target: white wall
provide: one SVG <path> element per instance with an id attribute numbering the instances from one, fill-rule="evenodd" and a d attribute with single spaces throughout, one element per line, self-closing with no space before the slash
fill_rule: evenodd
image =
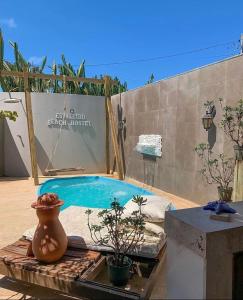
<path id="1" fill-rule="evenodd" d="M 59 94 L 31 93 L 35 135 L 36 139 L 37 157 L 39 169 L 39 173 L 42 174 L 46 167 L 54 149 L 57 143 L 56 151 L 49 168 L 84 167 L 86 173 L 104 172 L 106 168 L 105 163 L 105 101 L 104 97 L 77 95 Z M 22 98 L 22 103 L 8 104 L 0 101 L 0 109 L 12 110 L 16 110 L 19 116 L 16 122 L 5 121 L 4 128 L 4 175 L 9 176 L 28 176 L 31 172 L 26 115 L 24 93 L 11 93 L 12 97 Z M 60 125 L 48 126 L 48 120 L 55 119 L 57 113 L 64 113 L 64 106 L 66 106 L 66 113 L 70 114 L 70 109 L 73 109 L 76 116 L 83 114 L 86 120 L 90 121 L 91 126 L 84 126 L 83 120 L 75 118 L 82 125 L 71 125 L 63 126 L 60 133 Z M 0 100 L 9 97 L 8 93 L 0 93 Z M 60 140 L 57 145 L 58 135 Z M 71 124 L 71 119 L 67 123 Z"/>
<path id="2" fill-rule="evenodd" d="M 166 269 L 166 289 L 167 287 L 166 295 L 166 299 L 205 299 L 205 263 L 202 257 L 194 253 L 191 249 L 187 248 L 182 244 L 173 239 L 167 237 L 167 246 Z"/>

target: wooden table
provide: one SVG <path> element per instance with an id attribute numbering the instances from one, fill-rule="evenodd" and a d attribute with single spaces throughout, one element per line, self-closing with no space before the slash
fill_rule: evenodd
<path id="1" fill-rule="evenodd" d="M 114 287 L 109 281 L 107 277 L 106 262 L 105 253 L 75 248 L 68 248 L 62 259 L 55 263 L 47 264 L 39 262 L 33 257 L 27 256 L 27 251 L 30 246 L 30 242 L 24 239 L 21 239 L 16 242 L 0 250 L 0 273 L 6 276 L 22 281 L 48 288 L 60 291 L 69 295 L 93 299 L 106 299 L 110 300 L 131 299 L 148 299 L 155 282 L 156 275 L 162 264 L 162 258 L 166 248 L 163 248 L 158 259 L 153 260 L 149 259 L 133 258 L 134 264 L 133 269 L 133 273 L 126 287 Z"/>

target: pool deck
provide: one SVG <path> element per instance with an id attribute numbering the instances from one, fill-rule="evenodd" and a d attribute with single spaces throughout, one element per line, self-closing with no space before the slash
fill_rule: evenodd
<path id="1" fill-rule="evenodd" d="M 36 200 L 36 193 L 37 187 L 33 185 L 33 180 L 28 178 L 16 178 L 0 177 L 0 202 L 1 206 L 0 217 L 0 248 L 12 243 L 21 237 L 23 232 L 27 229 L 37 224 L 37 218 L 34 211 L 30 206 L 32 202 Z M 0 275 L 0 299 L 34 299 L 38 298 L 43 299 L 67 299 L 66 295 L 63 297 L 56 292 L 43 288 L 31 286 L 27 284 L 18 284 L 14 281 Z M 148 186 L 132 179 L 128 178 L 126 181 L 141 187 L 146 188 L 158 195 L 167 196 L 178 209 L 193 207 L 199 206 L 196 203 L 162 191 L 153 187 Z M 160 282 L 155 287 L 152 295 L 152 299 L 161 299 L 162 297 L 163 284 Z M 48 177 L 40 177 L 40 183 L 43 183 Z M 96 175 L 107 176 L 106 174 L 94 174 Z M 76 299 L 72 297 L 71 299 Z"/>

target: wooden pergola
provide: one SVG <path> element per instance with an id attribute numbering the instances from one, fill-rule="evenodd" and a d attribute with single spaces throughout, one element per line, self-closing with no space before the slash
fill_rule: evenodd
<path id="1" fill-rule="evenodd" d="M 119 179 L 122 180 L 124 179 L 124 175 L 121 157 L 119 147 L 117 140 L 117 132 L 115 124 L 115 119 L 111 102 L 111 86 L 117 84 L 117 82 L 113 81 L 110 76 L 104 76 L 104 79 L 89 78 L 79 77 L 74 77 L 62 75 L 55 75 L 36 73 L 26 72 L 10 71 L 0 70 L 0 77 L 16 77 L 24 79 L 24 86 L 26 109 L 27 114 L 28 134 L 30 149 L 31 164 L 32 176 L 35 185 L 39 185 L 38 169 L 37 162 L 36 148 L 34 127 L 33 120 L 32 108 L 31 93 L 29 86 L 29 78 L 36 78 L 46 80 L 56 80 L 63 81 L 64 85 L 64 93 L 65 91 L 65 86 L 67 81 L 72 82 L 78 82 L 98 84 L 104 84 L 105 94 L 106 116 L 106 170 L 107 174 L 110 174 L 110 145 L 109 141 L 110 137 L 110 127 L 111 129 L 111 134 L 112 142 L 114 150 L 114 154 L 117 164 L 117 170 Z"/>

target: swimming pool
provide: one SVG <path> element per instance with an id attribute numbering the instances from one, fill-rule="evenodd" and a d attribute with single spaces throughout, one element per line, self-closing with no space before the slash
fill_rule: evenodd
<path id="1" fill-rule="evenodd" d="M 112 201 L 114 197 L 118 199 L 121 205 L 125 205 L 127 201 L 131 199 L 135 195 L 153 195 L 153 193 L 144 189 L 128 183 L 123 181 L 116 180 L 116 179 L 98 176 L 82 176 L 80 177 L 74 177 L 51 179 L 46 181 L 42 184 L 38 190 L 38 195 L 49 192 L 56 193 L 60 199 L 64 200 L 64 204 L 61 209 L 64 209 L 72 205 L 75 206 L 81 206 L 95 208 L 109 208 Z"/>

